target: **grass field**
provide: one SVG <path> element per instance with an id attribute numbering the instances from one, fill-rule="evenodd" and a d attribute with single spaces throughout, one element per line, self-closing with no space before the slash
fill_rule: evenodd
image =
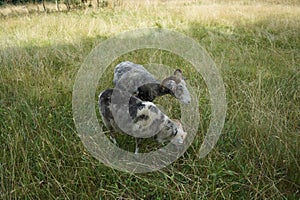
<path id="1" fill-rule="evenodd" d="M 99 9 L 74 10 L 70 12 L 52 12 L 48 13 L 28 12 L 9 12 L 13 9 L 20 10 L 27 8 L 12 7 L 0 8 L 0 142 L 0 199 L 300 199 L 300 13 L 300 3 L 296 1 L 212 1 L 178 1 L 124 1 L 121 6 Z M 182 67 L 189 84 L 198 89 L 201 120 L 197 136 L 188 151 L 173 164 L 157 172 L 142 174 L 130 174 L 108 168 L 90 155 L 83 145 L 77 134 L 73 120 L 72 109 L 72 91 L 77 71 L 89 52 L 100 42 L 123 31 L 145 27 L 155 27 L 166 28 L 180 32 L 196 40 L 208 51 L 220 70 L 226 87 L 228 110 L 223 132 L 215 148 L 206 158 L 199 159 L 197 155 L 210 119 L 210 108 L 208 95 L 202 78 L 184 61 L 165 52 L 154 50 L 142 50 L 125 55 L 121 58 L 139 63 L 157 62 L 176 67 Z M 112 86 L 112 65 L 99 82 L 99 90 Z M 164 106 L 175 116 L 179 116 L 178 103 Z M 163 97 L 169 101 L 171 97 Z"/>

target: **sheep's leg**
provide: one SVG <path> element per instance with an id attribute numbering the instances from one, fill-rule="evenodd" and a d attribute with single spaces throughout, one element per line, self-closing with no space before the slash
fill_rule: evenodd
<path id="1" fill-rule="evenodd" d="M 138 154 L 139 148 L 139 144 L 141 143 L 142 139 L 140 138 L 136 138 L 135 141 L 136 143 L 135 154 Z"/>
<path id="2" fill-rule="evenodd" d="M 117 144 L 117 142 L 115 138 L 115 133 L 112 131 L 110 131 L 110 139 L 116 146 Z"/>

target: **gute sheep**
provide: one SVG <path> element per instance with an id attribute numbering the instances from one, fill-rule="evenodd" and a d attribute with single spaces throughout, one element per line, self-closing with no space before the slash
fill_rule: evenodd
<path id="1" fill-rule="evenodd" d="M 173 96 L 183 103 L 186 104 L 190 103 L 191 99 L 190 94 L 188 90 L 181 70 L 177 68 L 174 72 L 174 74 L 166 78 L 160 82 L 149 72 L 141 65 L 130 62 L 128 61 L 119 63 L 115 68 L 113 82 L 116 88 L 126 91 L 144 101 L 153 101 L 156 97 L 164 95 L 169 94 Z"/>
<path id="2" fill-rule="evenodd" d="M 135 153 L 138 153 L 140 143 L 145 136 L 146 135 L 153 134 L 152 138 L 156 140 L 161 143 L 166 141 L 170 141 L 172 143 L 176 145 L 181 145 L 183 144 L 187 134 L 184 130 L 180 122 L 176 120 L 172 120 L 157 108 L 152 102 L 142 101 L 136 97 L 132 96 L 129 97 L 128 107 L 124 106 L 124 92 L 119 90 L 115 88 L 116 89 L 108 89 L 100 93 L 98 101 L 99 105 L 99 109 L 104 125 L 109 129 L 111 138 L 116 145 L 115 134 L 117 132 L 124 133 L 133 132 L 137 132 L 136 141 L 136 146 Z M 116 121 L 115 117 L 122 119 L 126 118 L 127 115 L 131 119 L 131 123 L 128 123 L 128 121 L 124 121 L 121 126 L 127 126 L 121 128 L 119 124 Z M 115 94 L 116 101 L 113 100 Z M 126 129 L 126 132 L 123 130 Z"/>

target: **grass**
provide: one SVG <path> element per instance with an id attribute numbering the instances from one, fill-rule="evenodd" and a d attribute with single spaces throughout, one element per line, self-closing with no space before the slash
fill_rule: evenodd
<path id="1" fill-rule="evenodd" d="M 211 4 L 207 1 L 155 1 L 151 3 L 129 1 L 118 7 L 97 10 L 91 9 L 68 12 L 36 13 L 8 12 L 9 7 L 1 8 L 0 30 L 0 141 L 2 150 L 0 152 L 0 199 L 7 199 L 173 199 L 300 199 L 300 156 L 299 152 L 300 138 L 300 73 L 300 7 L 297 1 L 280 2 L 276 1 L 215 1 Z M 145 174 L 129 174 L 108 168 L 90 155 L 78 137 L 72 117 L 72 90 L 77 71 L 87 55 L 98 43 L 120 32 L 143 27 L 158 27 L 167 28 L 181 32 L 197 40 L 210 54 L 220 70 L 225 84 L 228 108 L 227 116 L 223 132 L 216 146 L 210 154 L 203 159 L 198 159 L 197 154 L 210 120 L 210 108 L 206 88 L 201 76 L 182 60 L 167 53 L 153 50 L 142 50 L 125 55 L 121 59 L 129 59 L 138 63 L 157 62 L 176 67 L 181 65 L 190 85 L 199 89 L 199 108 L 202 120 L 200 124 L 198 134 L 191 146 L 183 156 L 171 165 L 159 171 Z M 111 82 L 113 66 L 111 66 L 99 83 L 99 90 L 112 86 Z M 165 108 L 175 116 L 179 116 L 178 103 Z"/>

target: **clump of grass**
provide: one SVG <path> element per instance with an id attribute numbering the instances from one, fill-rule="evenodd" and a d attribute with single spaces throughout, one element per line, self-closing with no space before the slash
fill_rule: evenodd
<path id="1" fill-rule="evenodd" d="M 118 8 L 101 10 L 83 10 L 64 13 L 38 14 L 0 18 L 0 140 L 2 149 L 0 153 L 0 199 L 29 198 L 57 198 L 72 199 L 76 198 L 133 199 L 237 199 L 298 199 L 300 195 L 299 115 L 300 103 L 299 84 L 300 43 L 298 33 L 300 26 L 300 7 L 296 4 L 248 3 L 216 2 L 212 4 L 207 2 L 185 3 L 181 1 L 142 3 L 130 2 Z M 182 32 L 198 41 L 210 54 L 218 66 L 223 77 L 226 89 L 228 109 L 224 130 L 214 150 L 204 159 L 199 160 L 197 154 L 209 123 L 210 117 L 209 95 L 201 76 L 185 61 L 166 52 L 151 50 L 133 52 L 121 58 L 139 63 L 155 62 L 169 65 L 175 68 L 182 67 L 190 85 L 198 89 L 199 94 L 200 126 L 195 140 L 184 156 L 163 170 L 146 174 L 129 174 L 108 168 L 91 156 L 81 143 L 74 125 L 71 107 L 72 90 L 77 71 L 87 55 L 99 42 L 124 30 L 157 26 Z M 120 60 L 114 62 L 99 82 L 98 92 L 107 87 L 111 87 L 113 65 Z M 176 102 L 165 109 L 175 117 L 181 116 Z M 164 105 L 165 99 L 158 99 L 157 103 Z"/>

